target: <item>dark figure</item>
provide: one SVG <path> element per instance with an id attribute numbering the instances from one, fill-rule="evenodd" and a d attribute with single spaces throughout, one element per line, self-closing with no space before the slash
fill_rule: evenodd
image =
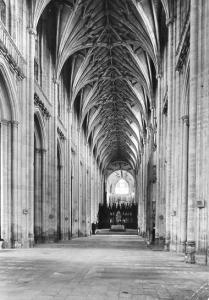
<path id="1" fill-rule="evenodd" d="M 155 224 L 153 223 L 152 236 L 152 242 L 155 242 Z"/>
<path id="2" fill-rule="evenodd" d="M 94 223 L 92 223 L 92 234 L 95 234 L 96 228 L 96 224 Z"/>

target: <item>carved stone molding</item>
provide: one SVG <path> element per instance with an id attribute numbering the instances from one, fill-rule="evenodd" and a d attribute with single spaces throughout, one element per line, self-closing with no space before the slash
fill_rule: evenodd
<path id="1" fill-rule="evenodd" d="M 60 128 L 58 126 L 57 128 L 57 132 L 60 138 L 60 140 L 64 141 L 65 139 L 66 141 L 66 138 L 64 134 Z"/>
<path id="2" fill-rule="evenodd" d="M 174 17 L 171 17 L 167 19 L 166 22 L 166 26 L 168 27 L 174 23 Z"/>
<path id="3" fill-rule="evenodd" d="M 47 119 L 49 119 L 51 116 L 48 110 L 44 104 L 39 97 L 37 93 L 35 93 L 34 96 L 34 105 L 38 107 L 42 113 L 43 116 Z"/>
<path id="4" fill-rule="evenodd" d="M 5 125 L 3 126 L 7 126 L 11 123 L 9 122 L 11 121 L 4 119 L 0 121 L 0 124 Z"/>
<path id="5" fill-rule="evenodd" d="M 16 73 L 18 79 L 23 80 L 21 79 L 25 78 L 25 73 L 24 75 L 25 70 L 26 62 L 9 33 L 5 27 L 1 20 L 0 21 L 0 53 L 6 60 L 9 64 L 11 69 Z"/>
<path id="6" fill-rule="evenodd" d="M 167 88 L 163 99 L 163 104 L 162 113 L 166 115 L 167 115 L 168 107 L 168 90 Z"/>
<path id="7" fill-rule="evenodd" d="M 180 72 L 182 69 L 184 65 L 189 52 L 190 44 L 190 13 L 189 11 L 183 28 L 178 46 L 176 52 L 177 63 L 176 64 L 176 70 Z"/>
<path id="8" fill-rule="evenodd" d="M 71 149 L 72 153 L 76 154 L 75 153 L 77 152 L 77 147 L 73 141 L 71 139 Z"/>
<path id="9" fill-rule="evenodd" d="M 46 153 L 46 149 L 35 148 L 35 152 L 39 154 L 41 154 L 41 155 Z"/>
<path id="10" fill-rule="evenodd" d="M 157 148 L 157 147 L 156 143 L 153 143 L 152 147 L 152 151 L 155 152 Z"/>
<path id="11" fill-rule="evenodd" d="M 19 124 L 19 122 L 15 121 L 11 120 L 13 121 L 4 119 L 0 121 L 0 124 L 8 126 L 8 125 L 12 125 L 12 127 L 16 127 L 17 128 Z"/>
<path id="12" fill-rule="evenodd" d="M 11 121 L 11 125 L 16 128 L 18 127 L 19 123 L 18 121 Z"/>
<path id="13" fill-rule="evenodd" d="M 35 28 L 30 27 L 26 28 L 28 29 L 28 32 L 29 34 L 34 36 L 35 38 L 37 36 L 37 32 Z"/>
<path id="14" fill-rule="evenodd" d="M 189 116 L 188 115 L 184 115 L 183 117 L 182 115 L 182 119 L 183 123 L 185 123 L 188 127 L 189 125 Z"/>

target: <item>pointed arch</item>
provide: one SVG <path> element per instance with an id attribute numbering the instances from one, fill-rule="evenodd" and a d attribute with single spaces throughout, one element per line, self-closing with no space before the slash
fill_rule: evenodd
<path id="1" fill-rule="evenodd" d="M 63 147 L 60 139 L 58 136 L 57 143 L 57 151 L 59 155 L 60 162 L 60 166 L 63 166 L 64 162 L 63 153 Z"/>
<path id="2" fill-rule="evenodd" d="M 13 85 L 14 80 L 12 80 L 12 77 L 8 68 L 3 58 L 1 56 L 0 59 L 0 80 L 2 89 L 1 92 L 7 97 L 1 97 L 0 106 L 0 116 L 1 120 L 19 121 L 19 110 L 17 102 L 17 93 L 14 84 Z"/>
<path id="3" fill-rule="evenodd" d="M 34 5 L 32 2 L 32 28 L 36 29 L 38 23 L 41 16 L 43 12 L 46 7 L 52 0 L 38 0 L 34 1 L 35 3 Z"/>
<path id="4" fill-rule="evenodd" d="M 40 140 L 40 149 L 45 149 L 46 151 L 46 137 L 45 126 L 43 118 L 41 112 L 37 109 L 36 108 L 34 115 L 34 125 L 35 137 L 39 138 Z"/>
<path id="5" fill-rule="evenodd" d="M 62 152 L 60 140 L 58 138 L 57 143 L 57 240 L 61 240 L 62 236 L 62 178 L 63 174 L 62 169 Z"/>
<path id="6" fill-rule="evenodd" d="M 37 243 L 43 241 L 45 234 L 45 225 L 44 221 L 45 209 L 45 191 L 46 193 L 45 186 L 45 156 L 46 148 L 45 150 L 46 142 L 44 124 L 41 113 L 38 109 L 34 114 L 34 241 Z"/>
<path id="7" fill-rule="evenodd" d="M 183 89 L 182 96 L 182 112 L 183 116 L 186 115 L 188 115 L 189 111 L 189 90 L 190 84 L 189 86 L 190 70 L 190 62 L 189 57 L 188 57 L 185 68 L 185 73 L 184 77 L 182 91 Z"/>

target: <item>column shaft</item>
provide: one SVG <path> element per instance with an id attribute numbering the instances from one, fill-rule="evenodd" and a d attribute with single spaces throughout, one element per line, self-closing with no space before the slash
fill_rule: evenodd
<path id="1" fill-rule="evenodd" d="M 191 0 L 191 11 L 190 48 L 190 91 L 189 114 L 190 127 L 189 130 L 189 147 L 188 174 L 188 195 L 187 230 L 187 263 L 195 263 L 195 212 L 196 190 L 196 135 L 197 123 L 196 125 L 197 117 L 197 92 L 198 70 L 198 17 L 199 5 L 197 0 Z"/>

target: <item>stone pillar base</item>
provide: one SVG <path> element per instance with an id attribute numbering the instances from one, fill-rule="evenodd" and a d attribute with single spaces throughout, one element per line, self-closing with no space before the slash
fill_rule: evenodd
<path id="1" fill-rule="evenodd" d="M 195 262 L 195 254 L 196 252 L 195 243 L 194 241 L 190 241 L 186 243 L 186 248 L 185 261 L 186 263 L 195 264 L 196 260 Z"/>

